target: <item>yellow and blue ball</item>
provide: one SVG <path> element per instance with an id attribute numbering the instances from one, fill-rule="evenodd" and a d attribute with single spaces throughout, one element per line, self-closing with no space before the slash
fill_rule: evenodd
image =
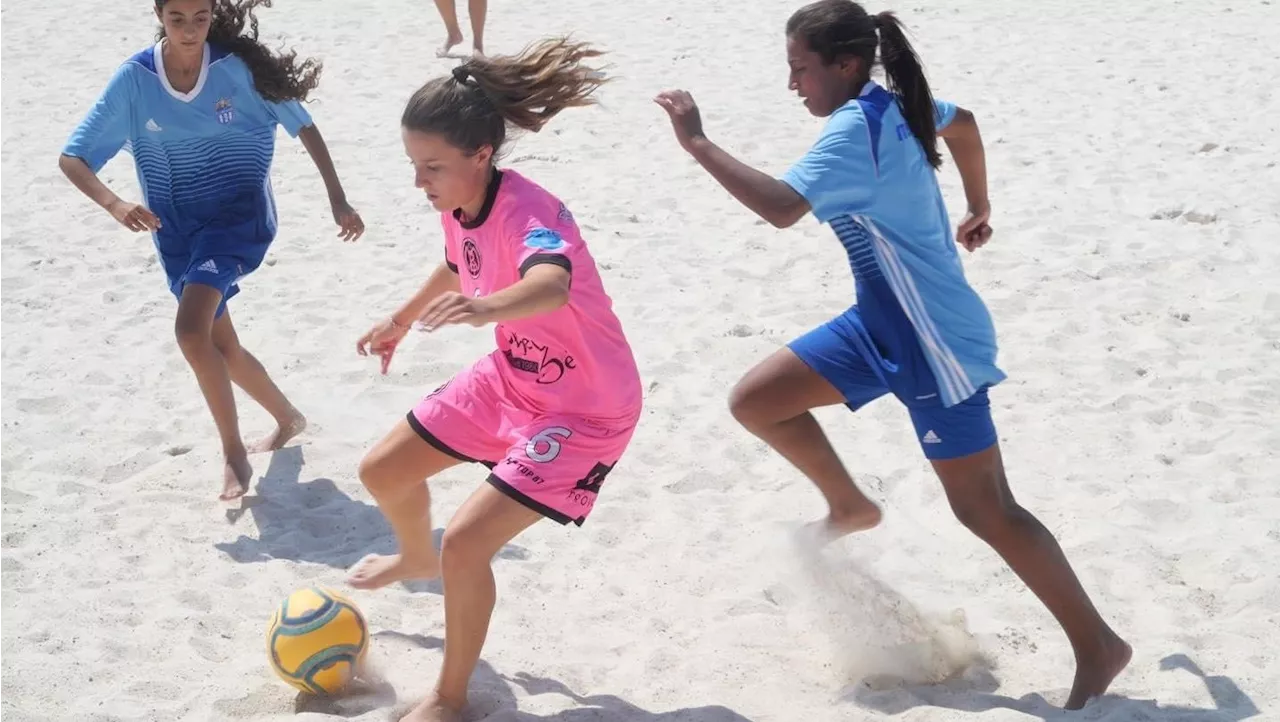
<path id="1" fill-rule="evenodd" d="M 354 603 L 329 589 L 310 587 L 296 590 L 283 601 L 274 614 L 268 627 L 266 638 L 268 655 L 272 668 L 283 680 L 299 690 L 314 694 L 332 694 L 341 691 L 357 673 L 368 646 L 368 630 L 364 617 Z"/>

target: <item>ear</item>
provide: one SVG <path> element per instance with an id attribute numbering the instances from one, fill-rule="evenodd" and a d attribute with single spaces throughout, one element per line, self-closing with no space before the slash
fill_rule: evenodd
<path id="1" fill-rule="evenodd" d="M 842 76 L 849 80 L 855 79 L 864 75 L 866 69 L 862 68 L 863 63 L 861 59 L 854 56 L 844 56 L 836 60 L 836 65 Z"/>
<path id="2" fill-rule="evenodd" d="M 488 165 L 491 161 L 493 157 L 493 147 L 490 145 L 483 145 L 473 155 L 479 165 Z"/>

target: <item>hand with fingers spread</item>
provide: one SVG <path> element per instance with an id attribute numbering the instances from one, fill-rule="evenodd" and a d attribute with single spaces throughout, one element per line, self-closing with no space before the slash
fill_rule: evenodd
<path id="1" fill-rule="evenodd" d="M 358 212 L 345 200 L 334 201 L 331 205 L 332 213 L 335 221 L 340 228 L 339 237 L 344 241 L 353 242 L 360 238 L 365 229 L 364 223 Z"/>
<path id="2" fill-rule="evenodd" d="M 391 317 L 377 324 L 357 341 L 357 353 L 362 356 L 375 355 L 381 358 L 381 373 L 385 375 L 398 344 L 409 330 L 409 326 L 399 324 Z"/>
<path id="3" fill-rule="evenodd" d="M 970 207 L 965 216 L 957 227 L 956 237 L 958 242 L 969 251 L 973 252 L 984 246 L 994 233 L 988 223 L 990 215 L 990 207 L 986 204 L 975 207 Z"/>
<path id="4" fill-rule="evenodd" d="M 115 220 L 130 230 L 136 232 L 158 230 L 161 226 L 160 220 L 148 209 L 142 205 L 117 199 L 108 206 L 108 210 Z"/>
<path id="5" fill-rule="evenodd" d="M 653 100 L 668 113 L 670 119 L 678 141 L 683 149 L 690 151 L 692 143 L 701 138 L 705 138 L 703 131 L 699 110 L 694 100 L 689 92 L 682 90 L 670 90 L 659 93 Z"/>
<path id="6" fill-rule="evenodd" d="M 432 300 L 418 319 L 424 331 L 434 331 L 445 325 L 466 324 L 479 327 L 487 324 L 490 320 L 484 300 L 471 298 L 457 292 L 450 291 L 443 293 Z"/>

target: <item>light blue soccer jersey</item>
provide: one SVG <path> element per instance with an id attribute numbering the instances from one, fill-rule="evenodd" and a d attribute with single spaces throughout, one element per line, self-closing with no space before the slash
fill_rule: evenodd
<path id="1" fill-rule="evenodd" d="M 996 365 L 997 347 L 993 322 L 984 303 L 966 280 L 936 175 L 907 125 L 893 94 L 874 83 L 868 83 L 860 95 L 834 112 L 811 149 L 781 179 L 807 200 L 816 219 L 830 225 L 846 250 L 856 279 L 858 307 L 867 329 L 877 342 L 892 345 L 894 336 L 914 333 L 932 371 L 943 406 L 952 407 L 1006 377 Z M 937 127 L 943 128 L 955 118 L 955 105 L 937 101 Z"/>
<path id="2" fill-rule="evenodd" d="M 162 254 L 179 254 L 184 246 L 199 243 L 198 237 L 212 229 L 241 229 L 258 238 L 243 238 L 248 242 L 268 242 L 274 237 L 277 221 L 269 175 L 278 123 L 293 137 L 313 122 L 305 109 L 296 101 L 277 103 L 264 100 L 255 89 L 250 71 L 241 59 L 223 49 L 206 44 L 201 72 L 194 89 L 184 94 L 171 87 L 164 70 L 160 43 L 133 56 L 116 71 L 103 93 L 66 144 L 63 154 L 81 159 L 97 173 L 121 148 L 132 153 L 146 206 L 161 219 L 162 228 L 155 238 Z M 243 235 L 238 231 L 223 238 Z"/>

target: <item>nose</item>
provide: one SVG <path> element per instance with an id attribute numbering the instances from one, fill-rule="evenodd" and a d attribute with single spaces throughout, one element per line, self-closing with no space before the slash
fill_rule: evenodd
<path id="1" fill-rule="evenodd" d="M 415 187 L 421 189 L 426 189 L 426 181 L 424 175 L 420 172 L 415 172 Z"/>

